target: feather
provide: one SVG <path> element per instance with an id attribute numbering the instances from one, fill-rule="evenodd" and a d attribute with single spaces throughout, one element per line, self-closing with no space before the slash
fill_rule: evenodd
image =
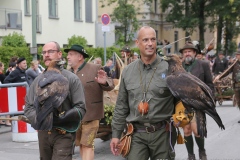
<path id="1" fill-rule="evenodd" d="M 201 137 L 206 137 L 207 135 L 206 122 L 206 117 L 204 113 L 208 114 L 209 116 L 213 118 L 221 129 L 225 129 L 224 124 L 223 126 L 222 121 L 218 114 L 216 110 L 216 106 L 211 89 L 203 82 L 199 79 L 193 75 L 185 71 L 183 67 L 182 68 L 182 63 L 178 55 L 173 54 L 167 56 L 161 57 L 168 62 L 169 66 L 169 74 L 166 79 L 167 85 L 169 88 L 174 97 L 181 100 L 188 111 L 195 110 L 198 132 Z"/>
<path id="2" fill-rule="evenodd" d="M 37 97 L 35 100 L 34 104 L 36 108 L 37 118 L 36 116 L 37 125 L 35 129 L 42 130 L 51 130 L 52 128 L 53 116 L 53 111 L 58 109 L 59 113 L 61 109 L 61 105 L 66 98 L 68 94 L 69 88 L 69 84 L 68 79 L 61 74 L 60 67 L 63 64 L 58 62 L 60 61 L 51 61 L 51 62 L 47 69 L 44 73 L 40 75 L 37 87 L 37 92 L 36 90 Z"/>

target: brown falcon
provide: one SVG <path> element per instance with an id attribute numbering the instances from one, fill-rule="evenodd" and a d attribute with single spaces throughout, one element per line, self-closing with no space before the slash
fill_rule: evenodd
<path id="1" fill-rule="evenodd" d="M 185 71 L 185 70 L 182 66 L 182 62 L 179 56 L 175 54 L 172 54 L 167 56 L 161 57 L 168 62 L 169 66 L 169 73 L 166 80 L 167 85 L 175 98 L 182 101 L 183 104 L 187 111 L 190 112 L 193 110 L 195 111 L 196 115 L 198 134 L 202 137 L 206 137 L 207 135 L 206 122 L 206 117 L 204 113 L 205 113 L 212 117 L 216 122 L 221 129 L 225 129 L 224 124 L 223 126 L 222 121 L 218 114 L 216 110 L 216 106 L 212 92 L 212 90 L 203 82 L 199 79 L 193 75 Z"/>
<path id="2" fill-rule="evenodd" d="M 65 62 L 63 61 L 59 61 L 53 60 L 47 68 L 43 73 L 39 75 L 39 79 L 36 94 L 37 94 L 37 98 L 35 99 L 34 104 L 36 108 L 36 115 L 37 113 L 36 119 L 37 125 L 32 127 L 38 130 L 51 130 L 53 125 L 53 112 L 57 112 L 57 113 L 61 111 L 61 105 L 66 98 L 68 94 L 69 90 L 69 83 L 67 78 L 62 75 L 60 69 Z"/>

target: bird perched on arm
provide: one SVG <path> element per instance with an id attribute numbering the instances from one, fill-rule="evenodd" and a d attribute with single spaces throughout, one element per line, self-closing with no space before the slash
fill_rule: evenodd
<path id="1" fill-rule="evenodd" d="M 187 111 L 191 112 L 191 110 L 194 110 L 195 112 L 197 122 L 198 134 L 202 137 L 207 137 L 206 120 L 205 113 L 212 117 L 216 122 L 221 129 L 225 129 L 224 124 L 223 126 L 222 121 L 218 114 L 216 110 L 216 105 L 213 96 L 212 90 L 203 82 L 198 78 L 191 74 L 185 71 L 183 67 L 182 66 L 182 62 L 178 55 L 174 54 L 172 54 L 167 56 L 161 57 L 168 62 L 169 66 L 169 73 L 166 80 L 168 86 L 171 92 L 175 98 L 182 101 L 183 104 Z"/>
<path id="2" fill-rule="evenodd" d="M 62 103 L 66 98 L 68 94 L 69 87 L 69 83 L 67 79 L 67 78 L 62 75 L 60 70 L 62 66 L 65 62 L 63 61 L 57 60 L 53 60 L 45 71 L 40 75 L 37 88 L 37 97 L 34 102 L 34 104 L 36 108 L 36 115 L 37 113 L 36 122 L 37 120 L 36 126 L 32 126 L 36 129 L 39 130 L 51 130 L 53 125 L 52 123 L 53 121 L 53 112 L 61 113 L 61 105 Z"/>

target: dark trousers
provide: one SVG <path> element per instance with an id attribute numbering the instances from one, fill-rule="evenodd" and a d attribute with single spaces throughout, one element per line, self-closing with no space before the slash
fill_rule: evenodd
<path id="1" fill-rule="evenodd" d="M 39 131 L 38 134 L 39 146 L 40 156 L 40 160 L 72 160 L 72 155 L 73 143 L 75 140 L 75 134 L 68 133 L 64 134 L 60 134 L 58 131 L 54 130 L 50 131 L 52 132 L 44 131 Z"/>
<path id="2" fill-rule="evenodd" d="M 129 153 L 127 157 L 128 160 L 147 160 L 151 157 L 151 160 L 171 160 L 175 158 L 175 154 L 172 150 L 171 145 L 173 148 L 176 142 L 176 130 L 173 126 L 171 136 L 172 141 L 170 146 L 170 136 L 169 132 L 165 130 L 165 128 L 156 131 L 152 133 L 138 133 L 134 132 L 132 136 L 131 148 Z"/>

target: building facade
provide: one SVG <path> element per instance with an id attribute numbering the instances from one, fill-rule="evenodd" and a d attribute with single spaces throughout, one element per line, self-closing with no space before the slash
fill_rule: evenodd
<path id="1" fill-rule="evenodd" d="M 62 47 L 68 44 L 68 38 L 74 35 L 79 36 L 85 37 L 87 41 L 89 46 L 96 47 L 96 14 L 97 8 L 96 4 L 97 0 L 39 0 L 35 0 L 36 2 L 36 29 L 36 41 L 37 45 L 42 45 L 50 41 L 55 41 L 59 43 L 61 47 Z M 31 47 L 32 41 L 32 0 L 0 0 L 0 38 L 14 32 L 20 33 L 25 36 L 27 42 Z"/>

